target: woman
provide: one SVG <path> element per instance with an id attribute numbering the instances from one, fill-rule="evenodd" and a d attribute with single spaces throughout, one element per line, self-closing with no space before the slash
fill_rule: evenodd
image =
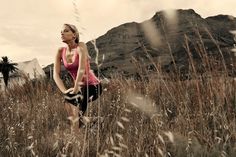
<path id="1" fill-rule="evenodd" d="M 62 41 L 68 45 L 65 47 L 60 47 L 56 55 L 54 66 L 54 72 L 53 77 L 58 87 L 62 93 L 66 95 L 65 102 L 65 108 L 73 121 L 85 113 L 87 106 L 88 102 L 96 100 L 102 91 L 101 83 L 99 80 L 90 69 L 90 65 L 88 51 L 85 43 L 79 41 L 79 33 L 77 29 L 74 25 L 68 24 L 64 24 L 61 33 L 61 37 Z M 61 61 L 65 67 L 73 78 L 74 84 L 72 88 L 66 89 L 64 84 L 60 77 L 60 70 Z M 81 126 L 81 121 L 79 121 L 79 126 Z"/>

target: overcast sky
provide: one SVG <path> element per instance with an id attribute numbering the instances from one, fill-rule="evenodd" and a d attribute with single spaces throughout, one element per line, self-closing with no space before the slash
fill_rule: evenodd
<path id="1" fill-rule="evenodd" d="M 127 22 L 141 22 L 149 19 L 158 11 L 166 9 L 187 9 L 192 8 L 203 17 L 214 16 L 214 15 L 223 14 L 236 16 L 235 8 L 236 4 L 236 0 L 156 0 L 0 0 L 0 49 L 0 56 L 7 56 L 14 62 L 30 60 L 37 57 L 41 66 L 45 66 L 49 64 L 53 63 L 55 54 L 58 48 L 63 45 L 60 38 L 60 33 L 63 23 L 68 23 L 75 24 L 81 33 L 80 35 L 81 41 L 87 42 L 104 34 L 112 28 Z M 75 19 L 77 14 L 79 21 Z M 72 5 L 74 1 L 76 5 Z"/>

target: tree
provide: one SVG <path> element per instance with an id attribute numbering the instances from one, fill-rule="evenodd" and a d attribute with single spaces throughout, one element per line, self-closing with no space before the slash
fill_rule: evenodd
<path id="1" fill-rule="evenodd" d="M 2 73 L 5 85 L 7 88 L 9 77 L 10 72 L 13 72 L 18 70 L 17 66 L 16 68 L 17 64 L 18 63 L 10 63 L 7 56 L 3 56 L 5 57 L 2 57 L 2 61 L 0 61 L 0 72 Z"/>

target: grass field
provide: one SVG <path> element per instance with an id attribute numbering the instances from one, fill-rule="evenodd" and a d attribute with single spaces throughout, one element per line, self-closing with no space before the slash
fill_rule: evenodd
<path id="1" fill-rule="evenodd" d="M 203 77 L 183 81 L 167 79 L 160 79 L 160 73 L 156 73 L 149 81 L 137 81 L 120 77 L 115 77 L 111 79 L 109 83 L 103 86 L 104 90 L 101 97 L 96 101 L 90 104 L 87 116 L 92 117 L 103 117 L 103 121 L 98 120 L 96 124 L 88 123 L 87 127 L 81 129 L 79 133 L 75 133 L 71 131 L 67 115 L 64 108 L 62 95 L 58 90 L 45 80 L 39 81 L 35 84 L 28 82 L 22 87 L 16 86 L 5 93 L 0 95 L 1 108 L 0 121 L 0 156 L 77 156 L 81 157 L 94 156 L 118 156 L 126 157 L 130 156 L 151 157 L 161 156 L 186 157 L 195 157 L 204 156 L 217 157 L 236 156 L 236 82 L 233 78 L 224 75 Z"/>

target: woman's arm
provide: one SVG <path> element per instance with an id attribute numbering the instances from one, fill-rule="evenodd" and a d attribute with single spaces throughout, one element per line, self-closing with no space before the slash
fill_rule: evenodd
<path id="1" fill-rule="evenodd" d="M 73 89 L 72 93 L 78 93 L 80 89 L 80 83 L 82 80 L 84 73 L 85 73 L 86 63 L 88 52 L 86 44 L 82 42 L 79 43 L 80 49 L 80 51 L 77 51 L 79 56 L 79 63 L 78 70 L 74 86 L 74 91 Z"/>
<path id="2" fill-rule="evenodd" d="M 54 64 L 53 77 L 54 80 L 57 86 L 60 90 L 60 91 L 64 93 L 66 90 L 66 89 L 63 82 L 60 77 L 60 73 L 61 67 L 60 62 L 61 64 L 61 56 L 62 48 L 59 48 L 59 49 L 56 55 Z"/>

